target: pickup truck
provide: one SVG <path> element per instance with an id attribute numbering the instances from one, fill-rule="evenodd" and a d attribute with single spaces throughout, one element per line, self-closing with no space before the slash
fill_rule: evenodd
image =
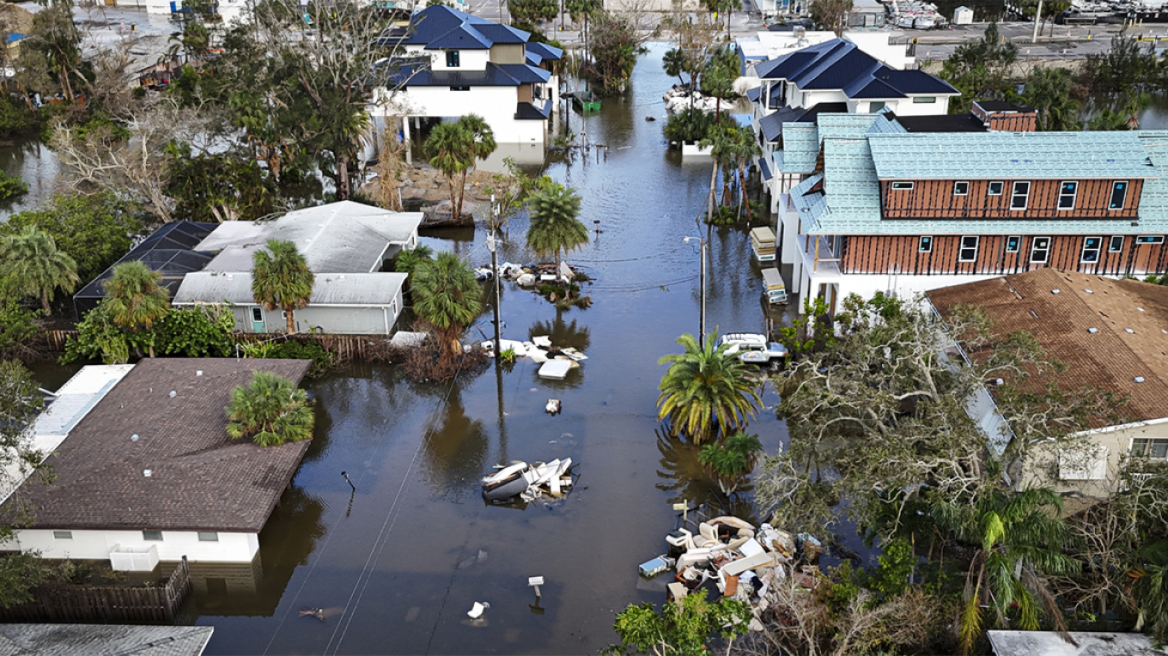
<path id="1" fill-rule="evenodd" d="M 739 352 L 738 356 L 741 361 L 745 363 L 766 366 L 776 366 L 782 364 L 788 354 L 787 349 L 781 344 L 774 342 L 769 342 L 765 348 L 759 349 L 744 349 Z"/>

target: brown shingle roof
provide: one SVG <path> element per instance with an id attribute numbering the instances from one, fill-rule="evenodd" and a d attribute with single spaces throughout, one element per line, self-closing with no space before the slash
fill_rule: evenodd
<path id="1" fill-rule="evenodd" d="M 981 307 L 994 322 L 994 332 L 1004 334 L 1026 329 L 1035 337 L 1051 357 L 1069 366 L 1065 372 L 1047 377 L 1065 390 L 1089 385 L 1130 399 L 1122 410 L 1132 422 L 1168 417 L 1168 287 L 1129 280 L 1118 280 L 1045 268 L 1030 272 L 935 290 L 927 294 L 942 316 L 959 304 Z M 1144 382 L 1136 384 L 1135 377 L 1142 377 Z"/>
<path id="2" fill-rule="evenodd" d="M 171 358 L 142 360 L 81 421 L 46 463 L 54 467 L 58 479 L 47 486 L 31 478 L 20 490 L 32 506 L 36 528 L 135 530 L 139 529 L 256 532 L 261 529 L 308 448 L 309 440 L 264 449 L 247 440 L 232 441 L 227 438 L 225 410 L 232 388 L 250 382 L 254 370 L 269 371 L 299 383 L 311 363 L 304 360 Z"/>

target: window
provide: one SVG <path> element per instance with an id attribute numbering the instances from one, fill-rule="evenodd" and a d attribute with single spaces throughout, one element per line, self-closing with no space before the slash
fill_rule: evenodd
<path id="1" fill-rule="evenodd" d="M 253 307 L 251 311 L 252 313 L 252 320 L 256 322 L 261 322 L 264 320 L 261 308 Z"/>
<path id="2" fill-rule="evenodd" d="M 930 104 L 936 102 L 936 97 L 921 96 L 912 97 L 913 103 L 923 103 Z"/>
<path id="3" fill-rule="evenodd" d="M 1006 247 L 1005 249 L 1007 253 L 1017 253 L 1020 249 L 1020 236 L 1008 236 L 1006 242 Z"/>
<path id="4" fill-rule="evenodd" d="M 1050 237 L 1037 237 L 1033 239 L 1030 255 L 1030 263 L 1040 263 L 1044 264 L 1048 261 L 1050 246 Z"/>
<path id="5" fill-rule="evenodd" d="M 218 536 L 217 532 L 197 532 L 198 541 L 203 542 L 218 542 Z"/>
<path id="6" fill-rule="evenodd" d="M 448 50 L 446 53 L 446 66 L 449 68 L 456 68 L 460 67 L 460 54 L 458 50 Z"/>
<path id="7" fill-rule="evenodd" d="M 932 236 L 921 236 L 919 242 L 918 251 L 922 253 L 930 253 L 932 248 Z"/>
<path id="8" fill-rule="evenodd" d="M 953 195 L 958 196 L 963 196 L 968 194 L 969 188 L 969 181 L 958 181 L 954 182 L 953 191 Z"/>
<path id="9" fill-rule="evenodd" d="M 456 86 L 450 86 L 450 91 L 469 91 L 471 87 L 464 85 L 460 85 Z"/>
<path id="10" fill-rule="evenodd" d="M 1023 210 L 1027 209 L 1028 203 L 1028 196 L 1030 189 L 1030 182 L 1013 182 L 1010 210 Z"/>
<path id="11" fill-rule="evenodd" d="M 875 113 L 883 109 L 887 104 L 883 101 L 872 101 L 869 105 L 869 113 Z"/>
<path id="12" fill-rule="evenodd" d="M 1081 256 L 1081 263 L 1094 263 L 1098 262 L 1101 248 L 1102 241 L 1102 237 L 1086 237 L 1083 242 L 1083 246 Z"/>
<path id="13" fill-rule="evenodd" d="M 914 187 L 914 182 L 893 182 L 891 186 L 893 190 L 912 190 Z"/>
<path id="14" fill-rule="evenodd" d="M 959 252 L 959 262 L 975 262 L 977 259 L 979 236 L 963 236 L 961 239 L 961 244 Z"/>
<path id="15" fill-rule="evenodd" d="M 1113 253 L 1122 252 L 1125 238 L 1122 236 L 1112 236 L 1109 241 L 1108 252 Z"/>
<path id="16" fill-rule="evenodd" d="M 1125 207 L 1128 184 L 1126 181 L 1115 181 L 1112 186 L 1111 195 L 1108 209 L 1113 210 L 1121 210 Z"/>
<path id="17" fill-rule="evenodd" d="M 988 185 L 988 196 L 1002 196 L 1004 187 L 1004 182 L 1000 181 L 991 181 Z"/>
<path id="18" fill-rule="evenodd" d="M 148 541 L 162 541 L 163 539 L 162 532 L 158 530 L 142 530 L 143 540 Z"/>
<path id="19" fill-rule="evenodd" d="M 1104 446 L 1090 445 L 1076 451 L 1067 451 L 1059 454 L 1059 479 L 1064 480 L 1103 480 L 1107 477 L 1108 447 Z"/>
<path id="20" fill-rule="evenodd" d="M 1077 192 L 1077 181 L 1061 182 L 1057 208 L 1059 210 L 1074 210 Z"/>
<path id="21" fill-rule="evenodd" d="M 54 539 L 65 540 L 72 540 L 72 532 L 67 530 L 63 531 L 59 530 L 54 530 L 53 535 Z"/>
<path id="22" fill-rule="evenodd" d="M 1161 244 L 1165 241 L 1163 236 L 1140 236 L 1135 239 L 1137 244 Z"/>
<path id="23" fill-rule="evenodd" d="M 1131 455 L 1138 457 L 1159 458 L 1168 458 L 1168 439 L 1164 438 L 1134 438 L 1132 444 Z"/>

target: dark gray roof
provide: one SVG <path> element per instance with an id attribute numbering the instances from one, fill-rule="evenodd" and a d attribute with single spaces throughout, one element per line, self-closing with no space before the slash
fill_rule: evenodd
<path id="1" fill-rule="evenodd" d="M 767 142 L 776 142 L 781 133 L 783 123 L 814 123 L 820 113 L 847 113 L 847 103 L 820 103 L 809 108 L 800 108 L 784 107 L 760 119 L 759 125 Z"/>
<path id="2" fill-rule="evenodd" d="M 468 70 L 446 70 L 434 71 L 427 67 L 419 68 L 413 65 L 404 65 L 391 77 L 394 83 L 405 88 L 424 86 L 517 86 L 531 82 L 544 83 L 550 79 L 550 73 L 533 65 L 525 64 L 512 64 L 500 65 L 488 62 L 485 69 L 480 71 Z"/>
<path id="3" fill-rule="evenodd" d="M 532 103 L 520 102 L 517 106 L 517 110 L 514 116 L 515 120 L 543 120 L 549 118 L 551 109 L 551 102 L 546 103 L 542 109 Z"/>
<path id="4" fill-rule="evenodd" d="M 983 132 L 987 131 L 985 124 L 979 119 L 971 114 L 910 116 L 895 116 L 890 111 L 889 116 L 909 132 Z"/>
<path id="5" fill-rule="evenodd" d="M 174 626 L 102 625 L 70 624 L 0 624 L 0 656 L 77 656 L 82 654 L 94 656 L 201 656 L 214 630 L 212 626 Z"/>
<path id="6" fill-rule="evenodd" d="M 1018 105 L 1004 101 L 990 100 L 979 100 L 974 102 L 974 104 L 980 106 L 983 110 L 999 112 L 1030 112 L 1035 111 L 1033 107 Z"/>
<path id="7" fill-rule="evenodd" d="M 519 44 L 528 42 L 529 33 L 512 27 L 503 25 L 441 5 L 434 5 L 415 13 L 411 18 L 410 26 L 406 38 L 402 41 L 402 45 L 423 45 L 428 49 L 488 49 L 495 44 Z"/>
<path id="8" fill-rule="evenodd" d="M 898 98 L 925 94 L 942 95 L 959 93 L 955 88 L 941 80 L 921 71 L 902 71 L 891 68 L 864 52 L 853 43 L 839 39 L 833 39 L 782 56 L 770 61 L 756 64 L 755 71 L 761 79 L 788 80 L 802 90 L 822 90 L 841 89 L 850 98 Z"/>
<path id="9" fill-rule="evenodd" d="M 257 532 L 262 528 L 309 447 L 309 440 L 264 449 L 247 440 L 230 440 L 227 435 L 225 410 L 233 387 L 249 383 L 255 370 L 272 372 L 299 384 L 311 361 L 219 358 L 147 358 L 138 363 L 76 426 L 46 462 L 59 478 L 48 485 L 33 478 L 19 488 L 34 511 L 35 529 L 154 530 Z M 12 509 L 11 500 L 0 509 Z"/>

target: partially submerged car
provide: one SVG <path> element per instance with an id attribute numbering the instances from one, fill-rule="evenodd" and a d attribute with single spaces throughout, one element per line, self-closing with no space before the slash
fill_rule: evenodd
<path id="1" fill-rule="evenodd" d="M 729 347 L 724 351 L 728 355 L 735 355 L 742 361 L 746 363 L 768 366 L 782 364 L 788 354 L 787 349 L 780 343 L 768 341 L 765 335 L 750 333 L 729 333 L 719 338 L 718 345 Z"/>

